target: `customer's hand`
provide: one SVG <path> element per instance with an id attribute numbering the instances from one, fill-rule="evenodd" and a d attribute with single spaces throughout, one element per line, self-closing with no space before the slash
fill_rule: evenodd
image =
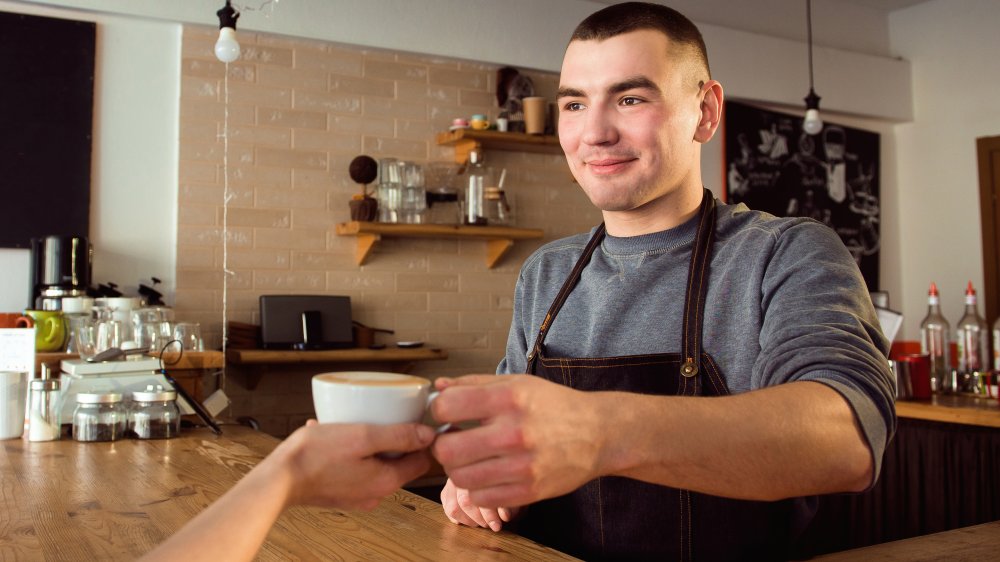
<path id="1" fill-rule="evenodd" d="M 272 461 L 291 477 L 286 505 L 305 504 L 367 510 L 373 509 L 381 499 L 428 470 L 430 466 L 429 456 L 425 450 L 436 436 L 431 428 L 420 424 L 379 425 L 345 424 L 321 424 L 311 421 L 287 438 L 262 465 Z M 378 455 L 387 451 L 408 453 L 401 457 L 391 459 Z"/>
<path id="2" fill-rule="evenodd" d="M 510 522 L 517 514 L 520 508 L 486 508 L 477 506 L 472 503 L 467 489 L 457 487 L 452 480 L 448 479 L 441 493 L 441 501 L 445 514 L 451 522 L 474 527 L 487 527 L 495 531 L 500 531 L 504 522 Z"/>
<path id="3" fill-rule="evenodd" d="M 603 406 L 594 393 L 577 391 L 534 376 L 522 375 L 474 375 L 454 379 L 440 378 L 435 382 L 441 393 L 431 406 L 433 417 L 441 423 L 479 422 L 479 427 L 440 435 L 431 449 L 457 489 L 468 489 L 468 504 L 480 508 L 520 506 L 567 493 L 600 475 L 608 434 L 599 408 Z M 474 509 L 461 509 L 475 522 Z M 456 490 L 456 502 L 464 501 Z"/>

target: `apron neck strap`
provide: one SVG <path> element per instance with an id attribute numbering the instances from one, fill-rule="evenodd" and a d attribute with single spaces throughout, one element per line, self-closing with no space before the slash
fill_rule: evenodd
<path id="1" fill-rule="evenodd" d="M 715 224 L 715 199 L 709 190 L 704 189 L 702 201 L 698 213 L 698 225 L 691 254 L 685 303 L 682 348 L 683 361 L 680 373 L 688 378 L 699 373 L 702 342 L 702 325 L 704 313 L 711 249 L 714 238 Z"/>

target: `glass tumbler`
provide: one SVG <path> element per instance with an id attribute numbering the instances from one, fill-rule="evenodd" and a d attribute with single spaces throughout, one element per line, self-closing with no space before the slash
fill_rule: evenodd
<path id="1" fill-rule="evenodd" d="M 188 322 L 180 322 L 175 324 L 173 336 L 175 340 L 179 341 L 182 349 L 186 351 L 203 351 L 203 345 L 200 330 L 200 324 Z"/>

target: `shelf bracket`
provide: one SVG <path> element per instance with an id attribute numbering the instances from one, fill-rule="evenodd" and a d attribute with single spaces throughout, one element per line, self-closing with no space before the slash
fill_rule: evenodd
<path id="1" fill-rule="evenodd" d="M 359 233 L 357 236 L 357 242 L 355 258 L 356 264 L 360 266 L 364 264 L 372 251 L 375 245 L 381 238 L 381 234 L 365 233 Z"/>
<path id="2" fill-rule="evenodd" d="M 481 143 L 475 140 L 467 138 L 463 138 L 455 143 L 454 146 L 455 161 L 459 164 L 464 164 L 468 162 L 469 158 L 469 153 L 474 150 L 482 152 L 481 147 L 482 147 Z"/>
<path id="3" fill-rule="evenodd" d="M 486 264 L 488 268 L 492 269 L 515 243 L 512 239 L 491 239 L 487 241 L 487 249 Z"/>

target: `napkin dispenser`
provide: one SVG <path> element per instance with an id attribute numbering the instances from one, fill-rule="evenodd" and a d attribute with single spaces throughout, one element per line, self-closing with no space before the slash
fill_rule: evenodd
<path id="1" fill-rule="evenodd" d="M 353 340 L 350 298 L 346 296 L 308 295 L 261 295 L 260 299 L 261 345 L 264 349 L 296 349 L 307 350 L 347 348 L 353 347 Z"/>

